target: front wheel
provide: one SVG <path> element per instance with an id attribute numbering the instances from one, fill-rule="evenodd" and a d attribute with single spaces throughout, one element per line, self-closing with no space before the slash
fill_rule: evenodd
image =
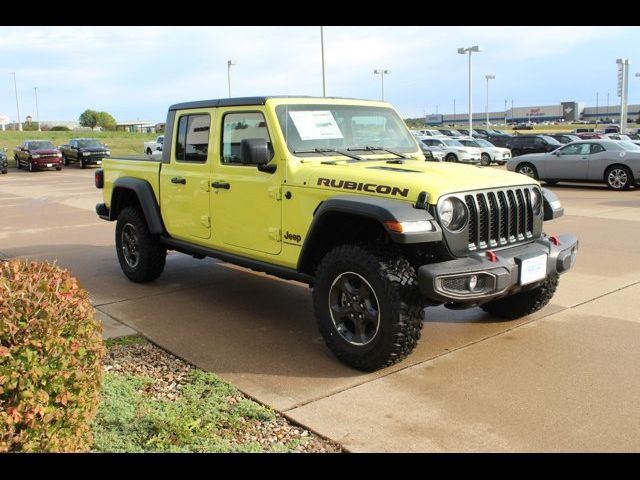
<path id="1" fill-rule="evenodd" d="M 22 169 L 22 166 L 20 160 L 16 157 L 14 157 L 14 159 L 16 163 L 16 168 L 18 169 Z"/>
<path id="2" fill-rule="evenodd" d="M 376 253 L 372 248 L 359 245 L 343 245 L 335 248 L 325 255 L 316 271 L 316 283 L 313 291 L 314 313 L 321 333 L 327 345 L 339 360 L 359 370 L 372 371 L 399 362 L 412 352 L 420 339 L 422 324 L 422 300 L 418 289 L 415 270 L 404 257 Z"/>
<path id="3" fill-rule="evenodd" d="M 519 165 L 516 169 L 516 173 L 519 173 L 530 177 L 536 180 L 538 180 L 538 175 L 535 166 L 529 163 L 524 163 Z"/>
<path id="4" fill-rule="evenodd" d="M 622 166 L 615 166 L 608 169 L 605 175 L 605 179 L 608 187 L 613 190 L 624 190 L 629 189 L 633 182 L 632 172 L 626 167 Z"/>
<path id="5" fill-rule="evenodd" d="M 69 164 L 67 157 L 63 155 L 62 160 L 63 160 L 63 164 L 64 166 L 68 166 Z"/>
<path id="6" fill-rule="evenodd" d="M 1 173 L 3 174 L 7 174 L 8 172 L 9 171 L 5 169 L 4 171 L 3 169 Z"/>
<path id="7" fill-rule="evenodd" d="M 28 171 L 30 172 L 34 172 L 34 166 L 32 161 L 30 159 L 28 162 Z"/>
<path id="8" fill-rule="evenodd" d="M 129 279 L 135 282 L 141 283 L 153 280 L 160 276 L 165 266 L 167 250 L 160 242 L 157 236 L 150 233 L 143 212 L 137 207 L 127 207 L 120 212 L 117 220 L 115 238 L 116 248 L 119 262 L 122 270 Z"/>
<path id="9" fill-rule="evenodd" d="M 486 303 L 480 306 L 483 310 L 498 317 L 508 319 L 516 319 L 533 313 L 541 309 L 549 303 L 557 288 L 559 281 L 559 275 L 555 274 L 549 276 L 540 286 Z"/>
<path id="10" fill-rule="evenodd" d="M 152 151 L 151 149 L 147 149 L 146 152 L 147 155 L 152 155 Z"/>
<path id="11" fill-rule="evenodd" d="M 85 169 L 86 167 L 86 165 L 84 159 L 80 158 L 78 164 L 79 162 L 79 165 L 81 169 Z"/>
<path id="12" fill-rule="evenodd" d="M 457 156 L 454 154 L 449 154 L 445 157 L 445 161 L 448 162 L 457 162 L 458 160 Z"/>
<path id="13" fill-rule="evenodd" d="M 485 153 L 484 152 L 481 156 L 481 162 L 480 162 L 482 166 L 489 166 L 491 163 L 491 159 L 489 155 Z"/>

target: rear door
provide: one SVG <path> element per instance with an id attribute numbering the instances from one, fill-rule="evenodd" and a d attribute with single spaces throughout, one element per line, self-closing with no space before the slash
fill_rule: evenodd
<path id="1" fill-rule="evenodd" d="M 209 147 L 212 135 L 211 126 L 213 125 L 211 112 L 204 110 L 187 110 L 176 112 L 175 125 L 171 146 L 170 163 L 161 165 L 160 186 L 161 210 L 167 231 L 172 237 L 187 241 L 196 241 L 211 238 L 210 204 L 210 187 L 211 159 L 209 153 Z"/>

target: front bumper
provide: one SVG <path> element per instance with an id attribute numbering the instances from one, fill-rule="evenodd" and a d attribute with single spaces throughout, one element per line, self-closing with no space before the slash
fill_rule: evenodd
<path id="1" fill-rule="evenodd" d="M 51 168 L 59 166 L 63 163 L 61 157 L 54 157 L 50 158 L 44 158 L 32 159 L 32 163 L 34 167 L 39 168 Z"/>
<path id="2" fill-rule="evenodd" d="M 573 267 L 577 256 L 578 240 L 574 235 L 567 234 L 558 236 L 559 245 L 555 245 L 548 237 L 543 237 L 531 243 L 495 251 L 495 261 L 491 261 L 487 252 L 474 253 L 464 258 L 422 266 L 418 270 L 418 281 L 420 292 L 427 300 L 437 303 L 478 304 L 537 286 L 545 279 L 522 285 L 520 269 L 523 261 L 542 255 L 547 254 L 546 276 L 564 273 Z M 474 291 L 469 288 L 469 279 L 476 276 L 477 285 Z"/>

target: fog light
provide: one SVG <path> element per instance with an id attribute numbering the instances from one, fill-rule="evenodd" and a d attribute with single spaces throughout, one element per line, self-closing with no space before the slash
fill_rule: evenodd
<path id="1" fill-rule="evenodd" d="M 477 286 L 478 279 L 477 275 L 473 275 L 469 277 L 468 283 L 468 287 L 471 291 L 475 290 L 476 284 Z"/>

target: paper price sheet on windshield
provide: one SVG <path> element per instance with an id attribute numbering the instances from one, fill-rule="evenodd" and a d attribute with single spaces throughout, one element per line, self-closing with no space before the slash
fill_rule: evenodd
<path id="1" fill-rule="evenodd" d="M 331 111 L 290 111 L 289 114 L 302 140 L 339 139 L 344 138 Z"/>

